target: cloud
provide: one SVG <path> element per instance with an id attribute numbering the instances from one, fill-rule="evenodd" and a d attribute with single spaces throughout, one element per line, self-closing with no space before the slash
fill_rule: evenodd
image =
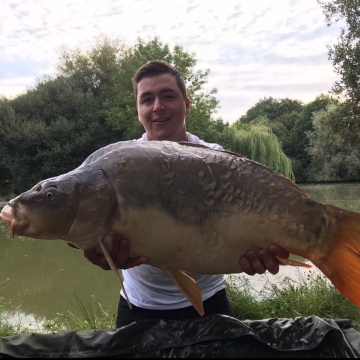
<path id="1" fill-rule="evenodd" d="M 311 86 L 313 93 L 319 94 L 324 91 L 325 87 L 329 89 L 329 82 L 316 82 L 314 83 L 285 83 L 271 84 L 265 83 L 255 84 L 243 85 L 243 90 L 248 91 L 254 91 L 260 93 L 293 93 L 291 94 L 299 93 L 303 93 L 304 91 L 308 91 Z"/>
<path id="2" fill-rule="evenodd" d="M 52 63 L 48 62 L 37 62 L 30 60 L 17 59 L 19 60 L 5 61 L 7 60 L 0 60 L 0 80 L 8 79 L 13 78 L 20 77 L 18 78 L 33 77 L 40 76 L 44 74 L 44 69 L 48 69 L 52 68 Z"/>
<path id="3" fill-rule="evenodd" d="M 330 34 L 336 36 L 338 33 L 338 29 L 334 28 L 328 27 L 324 25 L 319 26 L 314 29 L 310 29 L 304 24 L 293 30 L 285 33 L 281 33 L 276 36 L 276 41 L 281 41 L 292 40 L 294 43 L 299 41 L 304 42 L 304 41 L 317 39 L 318 40 L 323 37 L 328 38 Z"/>
<path id="4" fill-rule="evenodd" d="M 17 11 L 15 14 L 15 18 L 19 20 L 23 19 L 23 18 L 28 16 L 29 13 L 24 11 Z"/>
<path id="5" fill-rule="evenodd" d="M 242 11 L 237 11 L 235 12 L 231 15 L 228 17 L 228 21 L 230 21 L 230 20 L 239 18 L 240 16 L 244 14 L 244 12 Z"/>
<path id="6" fill-rule="evenodd" d="M 141 30 L 139 31 L 142 32 L 150 32 L 156 30 L 156 24 L 150 24 L 146 25 L 143 25 Z"/>
<path id="7" fill-rule="evenodd" d="M 315 2 L 290 0 L 275 1 L 261 0 L 244 1 L 240 0 L 227 0 L 226 3 L 195 0 L 151 0 L 129 1 L 105 0 L 98 2 L 87 0 L 65 0 L 52 2 L 47 0 L 1 0 L 0 25 L 0 94 L 12 94 L 23 86 L 24 91 L 31 81 L 44 74 L 53 74 L 61 46 L 87 48 L 99 34 L 119 39 L 129 46 L 134 45 L 138 36 L 147 42 L 156 36 L 171 48 L 177 44 L 187 52 L 194 53 L 197 60 L 196 68 L 202 70 L 211 69 L 207 89 L 217 87 L 221 107 L 218 115 L 230 120 L 241 115 L 262 96 L 282 96 L 286 94 L 295 98 L 308 99 L 316 97 L 315 92 L 326 92 L 335 80 L 332 65 L 328 59 L 326 46 L 334 43 L 340 32 L 340 23 L 327 28 L 321 7 Z"/>
<path id="8" fill-rule="evenodd" d="M 308 54 L 292 55 L 290 51 L 288 54 L 277 53 L 269 49 L 270 50 L 259 49 L 255 47 L 232 46 L 228 46 L 221 49 L 218 58 L 218 62 L 232 68 L 236 68 L 245 64 L 251 64 L 252 67 L 259 65 L 260 66 L 279 65 L 284 66 L 288 65 L 293 66 L 297 65 L 300 66 L 314 66 L 322 64 L 327 61 L 327 51 L 325 47 L 318 54 Z"/>
<path id="9" fill-rule="evenodd" d="M 189 13 L 195 9 L 199 7 L 199 5 L 197 4 L 196 4 L 189 6 L 187 9 L 187 13 Z"/>
<path id="10" fill-rule="evenodd" d="M 171 29 L 172 30 L 181 29 L 184 25 L 184 23 L 182 22 L 177 22 L 179 23 L 174 24 L 176 23 L 172 24 Z"/>
<path id="11" fill-rule="evenodd" d="M 268 7 L 266 8 L 259 13 L 254 16 L 247 25 L 248 26 L 250 26 L 258 22 L 259 20 L 260 19 L 265 16 L 265 15 L 270 9 L 270 7 Z"/>
<path id="12" fill-rule="evenodd" d="M 29 77 L 15 77 L 7 79 L 0 79 L 0 97 L 5 97 L 9 99 L 13 98 L 21 94 L 25 93 L 27 89 L 33 87 L 35 84 L 34 79 L 35 78 L 31 76 Z"/>
<path id="13" fill-rule="evenodd" d="M 10 6 L 9 7 L 13 10 L 15 10 L 19 5 L 20 4 L 12 3 L 8 5 Z"/>
<path id="14" fill-rule="evenodd" d="M 120 15 L 124 14 L 125 11 L 123 6 L 112 6 L 109 8 L 109 12 L 110 16 L 113 16 Z"/>

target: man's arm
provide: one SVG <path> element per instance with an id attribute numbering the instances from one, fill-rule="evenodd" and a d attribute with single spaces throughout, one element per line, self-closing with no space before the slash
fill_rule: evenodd
<path id="1" fill-rule="evenodd" d="M 246 256 L 242 257 L 239 262 L 245 273 L 249 275 L 262 274 L 267 270 L 272 274 L 278 273 L 279 269 L 279 263 L 276 258 L 277 255 L 283 258 L 288 258 L 289 254 L 287 251 L 276 245 L 271 245 L 269 250 L 262 249 L 257 252 L 251 250 L 246 253 Z M 115 265 L 120 269 L 128 269 L 143 264 L 147 263 L 147 258 L 143 256 L 132 258 L 128 257 L 130 245 L 130 241 L 124 238 L 120 235 L 116 234 L 113 239 L 113 246 L 110 255 L 114 261 Z M 110 270 L 110 267 L 102 254 L 98 254 L 94 249 L 92 249 L 84 252 L 84 256 L 92 263 L 99 266 L 105 270 Z"/>

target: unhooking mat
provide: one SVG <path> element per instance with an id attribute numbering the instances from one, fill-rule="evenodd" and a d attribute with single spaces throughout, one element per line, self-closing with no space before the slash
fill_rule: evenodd
<path id="1" fill-rule="evenodd" d="M 18 357 L 19 358 L 48 357 L 59 358 L 89 357 L 164 358 L 192 357 L 211 358 L 252 358 L 256 357 L 279 358 L 358 358 L 360 353 L 360 334 L 351 324 L 350 320 L 336 320 L 322 319 L 318 317 L 298 317 L 294 319 L 282 318 L 251 321 L 240 321 L 234 318 L 220 315 L 179 321 L 169 320 L 142 320 L 119 329 L 75 331 L 64 331 L 52 334 L 29 333 L 25 334 L 0 338 L 0 358 Z"/>

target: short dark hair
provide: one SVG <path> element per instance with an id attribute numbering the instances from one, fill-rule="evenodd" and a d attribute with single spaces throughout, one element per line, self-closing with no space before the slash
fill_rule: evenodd
<path id="1" fill-rule="evenodd" d="M 165 61 L 149 61 L 141 67 L 135 74 L 132 81 L 133 83 L 133 87 L 136 100 L 138 92 L 137 87 L 138 84 L 143 78 L 155 76 L 166 73 L 169 73 L 175 76 L 177 84 L 185 100 L 187 97 L 187 91 L 185 83 L 179 71 L 174 67 L 170 64 Z"/>

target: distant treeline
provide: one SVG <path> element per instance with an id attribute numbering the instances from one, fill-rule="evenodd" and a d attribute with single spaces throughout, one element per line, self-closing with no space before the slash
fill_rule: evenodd
<path id="1" fill-rule="evenodd" d="M 99 148 L 113 142 L 139 138 L 143 132 L 142 125 L 138 122 L 131 80 L 136 70 L 147 61 L 156 59 L 170 62 L 184 75 L 188 88 L 188 94 L 192 102 L 191 112 L 187 118 L 187 130 L 197 135 L 205 141 L 218 143 L 228 150 L 240 153 L 264 164 L 298 182 L 360 180 L 359 147 L 351 146 L 327 126 L 327 120 L 338 108 L 340 102 L 326 95 L 319 95 L 312 103 L 304 104 L 299 100 L 266 98 L 260 100 L 231 126 L 223 119 L 215 117 L 219 102 L 216 96 L 217 90 L 205 91 L 210 70 L 195 70 L 196 61 L 195 55 L 187 53 L 179 45 L 171 49 L 156 38 L 149 41 L 138 40 L 134 46 L 128 47 L 119 41 L 101 37 L 86 53 L 76 49 L 64 49 L 59 57 L 55 76 L 43 76 L 31 89 L 13 99 L 0 98 L 0 187 L 16 193 L 24 191 L 35 185 L 40 180 L 67 172 L 80 165 L 87 156 Z"/>

